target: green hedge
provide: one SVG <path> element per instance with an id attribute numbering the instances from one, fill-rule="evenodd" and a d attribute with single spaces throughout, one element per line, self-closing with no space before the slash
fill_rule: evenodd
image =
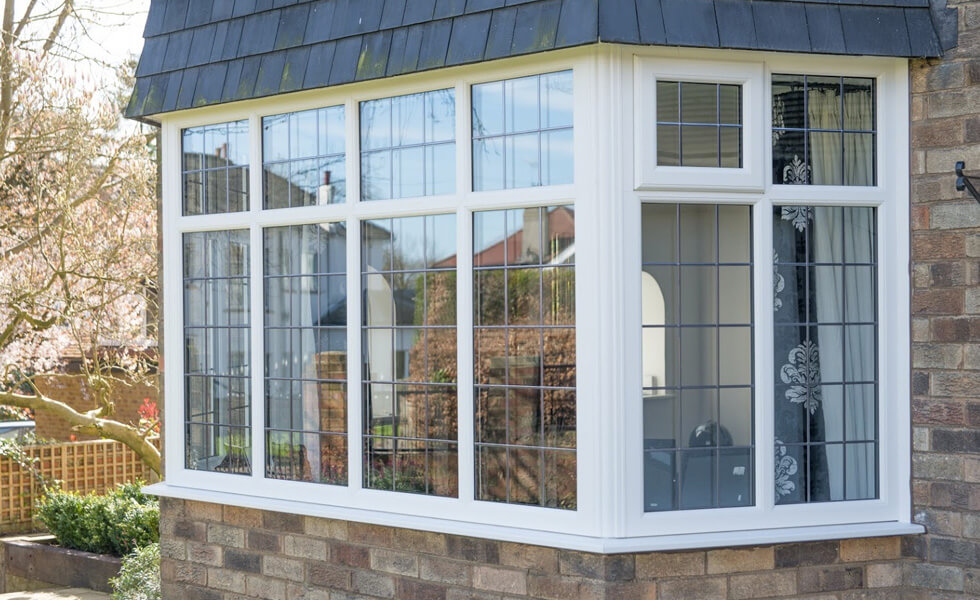
<path id="1" fill-rule="evenodd" d="M 124 558 L 119 576 L 110 580 L 113 591 L 111 600 L 161 600 L 160 563 L 160 551 L 159 544 L 152 544 L 135 550 Z"/>
<path id="2" fill-rule="evenodd" d="M 159 542 L 159 506 L 157 500 L 142 493 L 139 484 L 124 484 L 104 495 L 91 495 L 83 496 L 69 492 L 55 491 L 48 494 L 38 504 L 36 515 L 63 547 L 102 554 L 110 554 L 122 557 L 137 549 Z"/>

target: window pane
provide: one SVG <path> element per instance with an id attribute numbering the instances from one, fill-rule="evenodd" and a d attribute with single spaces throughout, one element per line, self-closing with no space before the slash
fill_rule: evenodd
<path id="1" fill-rule="evenodd" d="M 872 186 L 876 184 L 875 83 L 873 79 L 784 75 L 774 75 L 772 80 L 773 130 L 773 180 L 775 184 Z"/>
<path id="2" fill-rule="evenodd" d="M 576 423 L 576 354 L 574 296 L 574 210 L 570 207 L 537 208 L 480 212 L 474 214 L 474 318 L 475 366 L 477 499 L 567 509 L 576 509 L 575 473 Z"/>
<path id="3" fill-rule="evenodd" d="M 834 501 L 877 497 L 877 463 L 875 445 L 877 438 L 877 325 L 874 238 L 874 208 L 774 207 L 774 253 L 779 263 L 797 261 L 790 265 L 777 264 L 774 296 L 777 321 L 788 320 L 797 324 L 776 327 L 774 343 L 776 412 L 776 503 L 781 504 Z M 794 298 L 807 298 L 803 304 Z"/>
<path id="4" fill-rule="evenodd" d="M 347 484 L 346 425 L 346 377 L 347 355 L 346 332 L 346 227 L 339 223 L 268 228 L 264 230 L 264 275 L 266 411 L 266 477 L 341 485 Z"/>
<path id="5" fill-rule="evenodd" d="M 263 164 L 264 208 L 269 209 L 304 206 L 326 205 L 345 202 L 346 192 L 344 106 L 335 106 L 330 108 L 263 117 Z"/>
<path id="6" fill-rule="evenodd" d="M 185 129 L 182 134 L 183 171 L 183 215 L 214 214 L 247 210 L 247 189 L 249 145 L 247 120 L 229 123 Z M 233 198 L 229 199 L 229 179 L 232 183 Z"/>
<path id="7" fill-rule="evenodd" d="M 362 201 L 426 196 L 451 193 L 455 191 L 455 106 L 454 89 L 446 89 L 391 98 L 361 102 L 361 173 Z"/>
<path id="8" fill-rule="evenodd" d="M 476 191 L 568 184 L 574 180 L 572 71 L 568 71 L 473 86 L 473 186 Z"/>
<path id="9" fill-rule="evenodd" d="M 184 274 L 185 372 L 186 468 L 247 475 L 251 473 L 250 402 L 249 298 L 248 255 L 248 230 L 184 234 Z"/>
<path id="10" fill-rule="evenodd" d="M 657 511 L 753 505 L 752 493 L 753 417 L 753 353 L 751 209 L 743 206 L 643 204 L 642 332 L 645 511 Z"/>
<path id="11" fill-rule="evenodd" d="M 455 245 L 456 231 L 454 214 L 369 221 L 362 223 L 363 290 L 364 414 L 364 485 L 368 488 L 443 496 L 457 497 L 457 378 Z"/>
<path id="12" fill-rule="evenodd" d="M 658 165 L 665 166 L 714 167 L 741 168 L 741 86 L 716 84 L 663 81 L 658 80 L 657 107 L 658 123 L 657 127 Z"/>

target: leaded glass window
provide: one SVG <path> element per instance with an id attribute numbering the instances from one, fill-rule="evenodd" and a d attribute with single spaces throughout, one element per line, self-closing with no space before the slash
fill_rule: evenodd
<path id="1" fill-rule="evenodd" d="M 473 186 L 475 191 L 496 190 L 572 183 L 574 179 L 573 136 L 573 79 L 571 71 L 548 74 L 475 85 L 472 89 Z"/>
<path id="2" fill-rule="evenodd" d="M 346 197 L 345 122 L 345 106 L 335 106 L 320 109 L 263 117 L 263 207 L 267 209 L 335 204 L 344 202 Z"/>
<path id="3" fill-rule="evenodd" d="M 477 212 L 474 217 L 474 305 L 477 499 L 569 509 L 576 509 L 576 447 L 575 210 L 568 206 L 549 207 Z"/>
<path id="4" fill-rule="evenodd" d="M 456 273 L 456 215 L 437 215 L 365 221 L 361 229 L 363 320 L 364 487 L 441 496 L 458 497 Z"/>
<path id="5" fill-rule="evenodd" d="M 877 425 L 877 267 L 875 209 L 860 207 L 776 206 L 773 211 L 774 291 L 775 453 L 776 457 L 775 494 L 777 504 L 869 499 L 877 497 L 878 432 Z"/>
<path id="6" fill-rule="evenodd" d="M 876 185 L 876 81 L 870 78 L 836 77 L 776 74 L 772 79 L 773 184 L 871 186 Z"/>
<path id="7" fill-rule="evenodd" d="M 182 130 L 182 162 L 183 214 L 188 216 L 195 215 L 237 212 L 248 210 L 249 174 L 249 153 L 248 120 L 190 128 Z"/>
<path id="8" fill-rule="evenodd" d="M 753 505 L 754 407 L 751 210 L 744 206 L 643 204 L 642 338 L 645 507 L 646 512 Z"/>
<path id="9" fill-rule="evenodd" d="M 361 175 L 361 199 L 367 201 L 450 194 L 456 192 L 455 125 L 455 92 L 452 88 L 422 93 L 362 102 L 360 107 Z"/>
<path id="10" fill-rule="evenodd" d="M 342 222 L 269 228 L 264 230 L 264 295 L 265 327 L 264 331 L 266 418 L 266 476 L 270 478 L 336 484 L 347 484 L 347 354 L 346 227 Z"/>
<path id="11" fill-rule="evenodd" d="M 742 167 L 742 128 L 741 85 L 668 81 L 657 81 L 657 164 L 661 166 L 675 166 L 737 168 Z"/>
<path id="12" fill-rule="evenodd" d="M 247 475 L 251 473 L 250 392 L 249 232 L 245 230 L 184 233 L 183 238 L 185 426 L 187 438 L 185 464 L 190 469 Z"/>

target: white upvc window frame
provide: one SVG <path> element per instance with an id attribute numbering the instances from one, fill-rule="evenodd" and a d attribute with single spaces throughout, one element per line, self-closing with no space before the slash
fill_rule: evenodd
<path id="1" fill-rule="evenodd" d="M 895 59 L 822 57 L 768 53 L 643 48 L 599 45 L 186 111 L 162 117 L 163 285 L 167 318 L 164 326 L 166 482 L 151 488 L 159 495 L 598 552 L 616 552 L 911 533 L 909 489 L 909 409 L 908 396 L 908 106 L 907 62 Z M 442 498 L 362 488 L 361 302 L 348 302 L 348 487 L 264 478 L 263 275 L 262 228 L 346 220 L 349 232 L 358 232 L 363 219 L 455 213 L 457 217 L 457 273 L 459 498 Z M 640 212 L 641 202 L 747 203 L 753 206 L 756 386 L 756 503 L 751 507 L 643 514 L 640 334 Z M 773 203 L 878 206 L 879 257 L 881 500 L 773 507 L 772 488 L 772 390 L 761 383 L 772 380 L 771 268 L 768 218 Z M 576 212 L 576 273 L 578 509 L 571 511 L 474 500 L 474 455 L 472 225 L 474 211 L 575 203 Z M 252 467 L 251 477 L 185 469 L 181 237 L 184 232 L 250 229 Z M 772 186 L 769 80 L 773 72 L 869 76 L 878 78 L 878 185 L 870 188 Z M 564 70 L 574 71 L 575 181 L 574 185 L 472 192 L 471 85 Z M 456 193 L 442 196 L 360 202 L 360 102 L 454 86 L 456 107 Z M 642 89 L 654 73 L 689 81 L 713 81 L 715 72 L 743 82 L 743 106 L 762 105 L 743 117 L 743 169 L 665 168 L 641 177 L 649 156 L 656 163 L 656 146 L 643 139 L 643 105 L 651 107 Z M 262 116 L 345 104 L 347 203 L 266 210 L 262 209 Z M 181 216 L 181 129 L 245 118 L 250 122 L 250 204 L 246 212 L 187 217 Z M 359 234 L 347 236 L 347 297 L 359 297 L 361 286 Z M 695 70 L 694 80 L 680 71 Z"/>

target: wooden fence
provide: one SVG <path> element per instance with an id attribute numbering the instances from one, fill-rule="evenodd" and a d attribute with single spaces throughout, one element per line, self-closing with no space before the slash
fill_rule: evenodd
<path id="1" fill-rule="evenodd" d="M 50 444 L 24 447 L 24 451 L 30 458 L 37 459 L 35 466 L 39 473 L 48 478 L 60 481 L 64 490 L 85 494 L 92 492 L 100 493 L 119 484 L 139 480 L 150 481 L 154 474 L 131 449 L 119 442 L 108 440 Z M 8 457 L 0 456 L 0 534 L 19 533 L 34 530 L 33 515 L 35 502 L 40 498 L 40 486 L 35 476 Z"/>

